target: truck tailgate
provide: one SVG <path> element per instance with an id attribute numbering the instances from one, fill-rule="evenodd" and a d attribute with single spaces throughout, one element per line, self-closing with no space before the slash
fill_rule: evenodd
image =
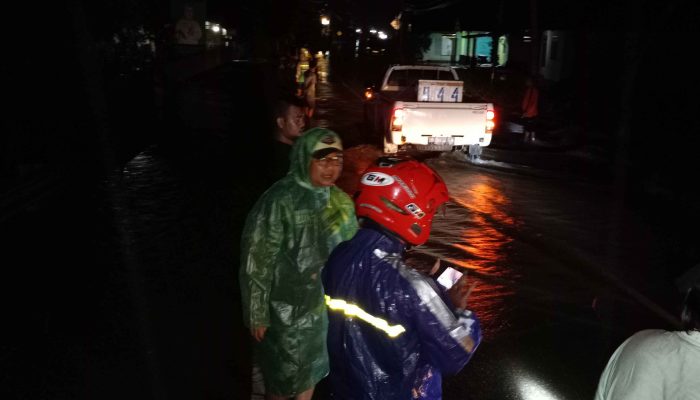
<path id="1" fill-rule="evenodd" d="M 439 103 L 417 102 L 402 102 L 396 105 L 404 109 L 403 135 L 412 136 L 416 135 L 425 136 L 464 136 L 483 135 L 485 131 L 486 115 L 490 103 Z"/>

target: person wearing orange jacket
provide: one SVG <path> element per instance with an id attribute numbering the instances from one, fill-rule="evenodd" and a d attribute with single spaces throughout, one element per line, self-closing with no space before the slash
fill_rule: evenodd
<path id="1" fill-rule="evenodd" d="M 539 90 L 535 84 L 535 79 L 531 76 L 527 78 L 525 83 L 526 87 L 521 104 L 521 116 L 524 128 L 524 142 L 535 141 L 535 126 L 536 120 L 539 114 L 538 110 Z"/>

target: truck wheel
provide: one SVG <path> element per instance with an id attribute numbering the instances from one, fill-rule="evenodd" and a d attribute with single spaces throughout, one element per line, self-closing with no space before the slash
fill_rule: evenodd
<path id="1" fill-rule="evenodd" d="M 394 154 L 398 152 L 398 145 L 388 142 L 388 141 L 386 137 L 384 137 L 384 153 L 387 154 Z"/>

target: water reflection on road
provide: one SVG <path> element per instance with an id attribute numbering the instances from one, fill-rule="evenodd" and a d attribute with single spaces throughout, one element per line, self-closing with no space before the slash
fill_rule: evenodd
<path id="1" fill-rule="evenodd" d="M 471 296 L 471 303 L 481 319 L 485 330 L 491 334 L 495 334 L 502 329 L 504 320 L 498 317 L 503 313 L 503 309 L 514 292 L 506 282 L 512 282 L 518 279 L 518 272 L 505 267 L 506 251 L 513 239 L 507 233 L 515 223 L 514 219 L 508 215 L 510 201 L 499 188 L 499 182 L 485 175 L 471 175 L 448 182 L 451 200 L 446 209 L 445 215 L 436 217 L 428 247 L 435 250 L 435 256 L 467 271 L 477 284 Z"/>
<path id="2" fill-rule="evenodd" d="M 646 238 L 641 222 L 615 208 L 615 198 L 604 187 L 567 180 L 540 179 L 477 167 L 452 154 L 444 154 L 425 161 L 446 180 L 451 198 L 446 215 L 435 219 L 431 239 L 424 247 L 414 250 L 430 257 L 438 257 L 467 271 L 478 284 L 470 299 L 470 308 L 477 312 L 483 323 L 484 343 L 472 362 L 457 376 L 446 380 L 445 399 L 486 398 L 557 399 L 586 399 L 592 396 L 599 371 L 608 354 L 612 330 L 629 330 L 644 320 L 663 325 L 663 317 L 631 301 L 616 284 L 600 273 L 603 268 L 615 269 L 618 274 L 627 268 L 626 261 L 634 257 L 635 251 L 631 243 L 643 243 Z M 594 309 L 594 299 L 604 299 L 604 305 Z M 622 235 L 614 227 L 630 229 Z M 647 270 L 645 280 L 652 276 Z"/>
<path id="3" fill-rule="evenodd" d="M 636 265 L 651 265 L 655 249 L 638 245 L 652 243 L 643 224 L 616 206 L 616 200 L 606 188 L 565 179 L 544 179 L 482 168 L 450 154 L 426 160 L 446 181 L 452 198 L 443 217 L 436 217 L 429 242 L 410 251 L 409 260 L 423 269 L 438 258 L 467 272 L 477 283 L 469 304 L 482 320 L 485 340 L 470 364 L 459 375 L 445 379 L 445 399 L 587 399 L 593 395 L 595 382 L 613 343 L 611 332 L 627 334 L 643 321 L 649 326 L 663 319 L 631 301 L 602 272 Z M 207 149 L 187 148 L 187 152 L 200 152 L 181 159 L 145 152 L 131 161 L 119 178 L 125 190 L 123 211 L 134 246 L 146 298 L 154 325 L 154 341 L 160 354 L 177 355 L 177 362 L 166 357 L 159 373 L 165 381 L 182 383 L 170 390 L 184 392 L 187 385 L 229 395 L 235 385 L 230 381 L 246 382 L 249 366 L 245 357 L 247 333 L 232 340 L 240 328 L 239 295 L 236 280 L 237 234 L 251 200 L 244 197 L 250 190 L 240 181 L 240 170 L 231 168 L 229 151 L 213 144 Z M 363 142 L 366 132 L 359 131 L 362 108 L 359 99 L 331 82 L 319 84 L 318 110 L 312 125 L 329 127 L 340 133 L 348 148 Z M 195 384 L 186 385 L 189 365 L 198 362 L 218 372 L 200 377 Z M 654 278 L 650 267 L 627 279 L 631 286 L 644 288 L 644 282 Z M 197 354 L 182 354 L 176 349 L 197 347 Z M 168 335 L 173 326 L 178 328 L 179 338 Z M 357 147 L 364 154 L 373 154 L 370 147 Z M 344 167 L 355 174 L 361 174 L 348 163 Z"/>
<path id="4" fill-rule="evenodd" d="M 447 182 L 451 200 L 443 217 L 436 216 L 429 242 L 408 252 L 408 261 L 419 269 L 429 270 L 436 257 L 467 272 L 477 285 L 470 299 L 470 307 L 480 316 L 485 340 L 470 364 L 456 376 L 445 379 L 445 400 L 484 399 L 587 399 L 592 397 L 599 374 L 615 343 L 632 331 L 648 326 L 669 326 L 669 308 L 656 308 L 637 302 L 646 296 L 669 299 L 669 286 L 657 285 L 662 279 L 658 265 L 658 249 L 653 246 L 648 227 L 620 204 L 620 200 L 609 186 L 570 174 L 560 159 L 556 159 L 554 167 L 540 173 L 536 168 L 493 160 L 469 163 L 458 152 L 425 159 Z M 363 137 L 356 121 L 361 120 L 358 98 L 343 93 L 346 89 L 332 82 L 323 88 L 329 109 L 319 111 L 319 123 L 337 130 L 344 138 Z"/>

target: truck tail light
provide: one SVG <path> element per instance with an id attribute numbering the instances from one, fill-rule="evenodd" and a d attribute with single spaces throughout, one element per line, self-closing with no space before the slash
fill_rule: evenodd
<path id="1" fill-rule="evenodd" d="M 398 108 L 393 110 L 392 118 L 391 123 L 391 130 L 394 131 L 401 131 L 404 120 L 405 115 L 405 111 L 402 108 Z"/>
<path id="2" fill-rule="evenodd" d="M 495 112 L 492 110 L 487 110 L 486 114 L 486 118 L 485 133 L 492 133 L 495 127 Z"/>

